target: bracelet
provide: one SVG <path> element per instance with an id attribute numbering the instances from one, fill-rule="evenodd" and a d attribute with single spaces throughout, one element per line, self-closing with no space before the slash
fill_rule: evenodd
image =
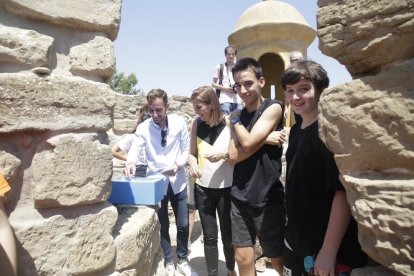
<path id="1" fill-rule="evenodd" d="M 229 154 L 230 153 L 226 152 L 223 159 L 226 161 L 229 159 Z"/>
<path id="2" fill-rule="evenodd" d="M 240 118 L 239 117 L 235 117 L 231 119 L 231 125 L 233 125 L 233 126 L 239 122 L 240 122 Z"/>

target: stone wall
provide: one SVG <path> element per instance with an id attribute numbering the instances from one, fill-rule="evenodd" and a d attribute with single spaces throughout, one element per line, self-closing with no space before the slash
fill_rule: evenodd
<path id="1" fill-rule="evenodd" d="M 359 239 L 363 248 L 373 259 L 393 272 L 384 269 L 360 270 L 355 275 L 413 275 L 414 271 L 414 90 L 412 85 L 414 78 L 414 1 L 398 0 L 393 1 L 377 0 L 360 1 L 356 0 L 339 1 L 331 0 L 319 0 L 318 27 L 319 47 L 324 54 L 334 57 L 345 65 L 354 78 L 352 81 L 337 86 L 324 93 L 320 103 L 320 135 L 334 153 L 341 175 L 341 179 L 346 188 L 353 215 L 358 221 Z"/>
<path id="2" fill-rule="evenodd" d="M 112 165 L 111 142 L 131 128 L 136 120 L 136 112 L 145 100 L 134 96 L 132 103 L 124 96 L 114 93 L 105 82 L 111 77 L 115 69 L 115 58 L 113 43 L 119 29 L 121 0 L 69 1 L 61 0 L 51 1 L 0 0 L 0 133 L 0 170 L 12 186 L 12 191 L 6 194 L 5 204 L 16 238 L 18 258 L 18 275 L 148 275 L 157 267 L 160 260 L 159 227 L 154 207 L 115 207 L 107 202 L 111 189 Z"/>

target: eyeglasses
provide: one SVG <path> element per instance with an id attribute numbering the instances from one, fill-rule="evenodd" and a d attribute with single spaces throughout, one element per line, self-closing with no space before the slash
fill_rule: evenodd
<path id="1" fill-rule="evenodd" d="M 161 146 L 164 147 L 165 147 L 167 142 L 166 140 L 167 130 L 162 130 L 161 133 Z"/>

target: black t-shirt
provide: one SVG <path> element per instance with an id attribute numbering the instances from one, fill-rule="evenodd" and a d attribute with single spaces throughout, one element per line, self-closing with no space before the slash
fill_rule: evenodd
<path id="1" fill-rule="evenodd" d="M 287 168 L 286 189 L 287 223 L 286 240 L 296 254 L 303 257 L 308 256 L 316 256 L 321 248 L 323 242 L 329 219 L 333 198 L 336 191 L 344 189 L 339 179 L 339 172 L 332 154 L 320 139 L 318 133 L 318 122 L 316 122 L 302 130 L 300 124 L 295 124 L 290 131 L 289 140 L 289 145 L 286 154 Z M 357 237 L 357 226 L 355 220 L 351 218 L 351 222 L 344 237 L 337 255 L 337 259 L 342 263 L 354 267 L 361 266 L 366 263 L 367 257 L 361 250 Z"/>
<path id="2" fill-rule="evenodd" d="M 253 207 L 262 207 L 266 205 L 268 201 L 273 200 L 284 205 L 284 189 L 279 179 L 281 170 L 281 159 L 283 148 L 275 145 L 271 145 L 265 144 L 250 157 L 236 164 L 234 168 L 233 179 L 233 184 L 231 194 L 234 198 Z M 249 132 L 256 121 L 252 121 L 256 112 L 262 113 L 267 107 L 277 102 L 267 99 L 262 104 L 263 108 L 260 108 L 254 112 L 250 113 L 244 108 L 241 113 L 240 120 Z M 281 119 L 281 123 L 277 126 L 277 130 L 283 129 L 283 123 Z"/>
<path id="3" fill-rule="evenodd" d="M 226 126 L 226 121 L 223 119 L 218 125 L 214 126 L 210 126 L 204 121 L 199 118 L 197 120 L 197 137 L 201 139 L 207 143 L 211 145 L 213 145 L 218 137 L 222 131 Z"/>

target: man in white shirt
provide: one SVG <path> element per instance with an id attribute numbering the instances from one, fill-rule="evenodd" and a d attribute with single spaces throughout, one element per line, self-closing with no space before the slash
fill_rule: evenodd
<path id="1" fill-rule="evenodd" d="M 158 89 L 153 89 L 147 95 L 148 109 L 151 119 L 145 121 L 138 126 L 127 158 L 125 171 L 126 175 L 130 177 L 135 175 L 135 166 L 139 158 L 139 153 L 145 150 L 145 155 L 147 159 L 148 168 L 147 175 L 162 173 L 168 177 L 169 183 L 160 207 L 158 211 L 158 215 L 161 226 L 160 232 L 161 238 L 161 244 L 164 254 L 164 264 L 167 271 L 168 275 L 174 275 L 175 269 L 169 232 L 168 200 L 170 201 L 176 218 L 177 232 L 177 251 L 178 263 L 177 268 L 179 272 L 187 276 L 196 275 L 192 270 L 187 261 L 188 253 L 188 244 L 189 226 L 187 202 L 187 185 L 184 167 L 187 161 L 189 149 L 189 137 L 186 123 L 183 118 L 177 115 L 167 115 L 168 105 L 168 97 L 165 91 Z"/>
<path id="2" fill-rule="evenodd" d="M 226 115 L 229 115 L 233 110 L 242 108 L 242 102 L 239 96 L 235 93 L 233 89 L 234 81 L 232 73 L 232 68 L 234 67 L 237 50 L 235 46 L 229 44 L 224 50 L 226 61 L 224 64 L 218 64 L 215 69 L 212 84 L 211 86 L 216 89 L 216 92 L 221 91 L 217 94 L 219 97 L 220 107 Z"/>

